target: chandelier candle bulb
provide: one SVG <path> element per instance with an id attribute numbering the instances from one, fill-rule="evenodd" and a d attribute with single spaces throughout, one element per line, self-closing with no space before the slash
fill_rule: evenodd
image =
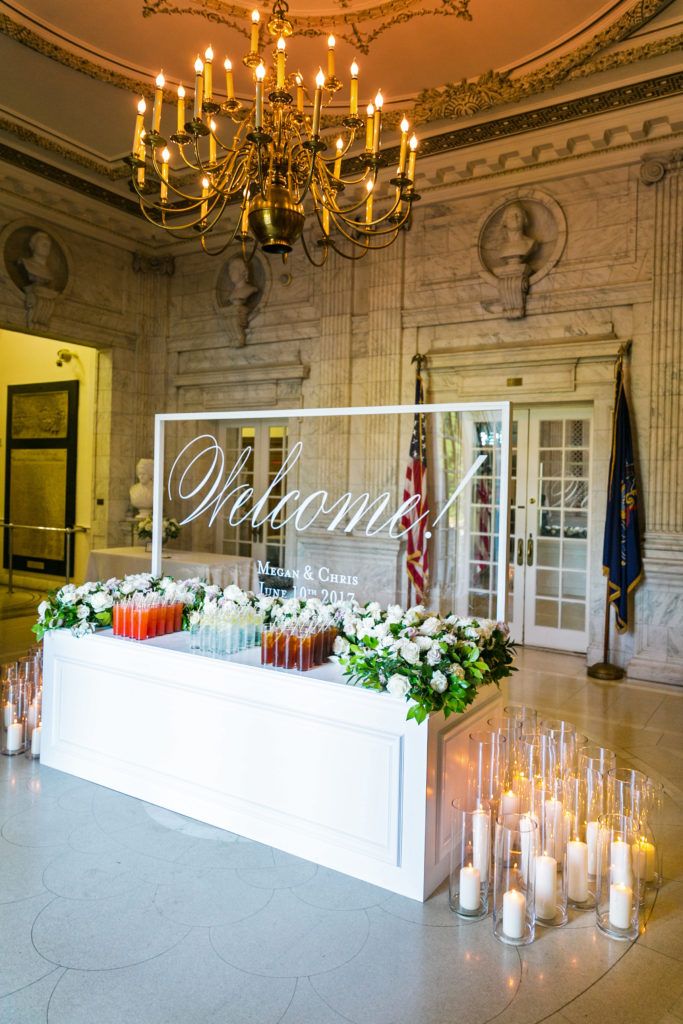
<path id="1" fill-rule="evenodd" d="M 366 134 L 365 149 L 368 153 L 372 151 L 373 137 L 373 130 L 374 108 L 373 104 L 368 104 L 367 109 Z"/>
<path id="2" fill-rule="evenodd" d="M 400 154 L 399 158 L 398 173 L 399 176 L 403 174 L 405 170 L 408 145 L 408 133 L 410 125 L 406 118 L 404 117 L 401 122 L 400 128 L 401 128 Z"/>
<path id="3" fill-rule="evenodd" d="M 137 112 L 135 124 L 133 144 L 131 152 L 135 155 L 137 155 L 139 149 L 141 136 L 143 129 L 144 119 L 144 115 L 146 111 L 146 103 L 143 97 L 138 101 L 137 108 Z"/>
<path id="4" fill-rule="evenodd" d="M 202 192 L 201 215 L 202 222 L 206 220 L 208 211 L 208 203 L 209 181 L 206 177 L 202 179 Z"/>
<path id="5" fill-rule="evenodd" d="M 367 194 L 365 216 L 365 221 L 366 225 L 370 225 L 372 223 L 373 213 L 373 188 L 374 186 L 372 181 L 368 181 L 366 186 L 367 190 Z"/>
<path id="6" fill-rule="evenodd" d="M 298 113 L 303 114 L 304 112 L 304 97 L 303 80 L 301 74 L 296 74 L 296 104 Z"/>
<path id="7" fill-rule="evenodd" d="M 137 168 L 137 182 L 139 186 L 143 186 L 145 181 L 145 169 L 146 153 L 144 139 L 146 134 L 144 130 L 141 133 L 138 151 L 138 157 L 139 165 Z"/>
<path id="8" fill-rule="evenodd" d="M 248 199 L 245 194 L 244 204 L 242 209 L 241 222 L 241 233 L 246 236 L 248 233 L 248 220 L 249 206 Z"/>
<path id="9" fill-rule="evenodd" d="M 336 41 L 334 35 L 331 34 L 328 38 L 327 42 L 328 46 L 327 67 L 327 75 L 328 79 L 333 79 L 335 76 L 335 49 Z"/>
<path id="10" fill-rule="evenodd" d="M 194 67 L 195 73 L 195 82 L 194 111 L 193 109 L 194 120 L 200 120 L 201 118 L 203 99 L 203 87 L 204 83 L 203 74 L 203 63 L 200 57 L 197 56 Z"/>
<path id="11" fill-rule="evenodd" d="M 226 58 L 224 62 L 224 68 L 226 75 L 226 91 L 228 100 L 234 100 L 234 80 L 232 63 L 230 59 Z"/>
<path id="12" fill-rule="evenodd" d="M 342 153 L 344 144 L 343 140 L 340 136 L 336 142 L 336 156 L 333 173 L 335 178 L 339 179 L 341 175 Z"/>
<path id="13" fill-rule="evenodd" d="M 330 233 L 330 215 L 328 207 L 322 207 L 322 226 L 323 234 L 327 237 Z"/>
<path id="14" fill-rule="evenodd" d="M 588 898 L 588 844 L 578 840 L 570 840 L 567 846 L 568 898 L 575 903 L 584 903 Z"/>
<path id="15" fill-rule="evenodd" d="M 356 61 L 354 60 L 351 66 L 350 96 L 349 113 L 351 117 L 357 117 L 358 111 L 358 81 L 359 67 Z"/>
<path id="16" fill-rule="evenodd" d="M 209 123 L 210 132 L 209 139 L 209 162 L 214 165 L 216 161 L 216 138 L 215 133 L 217 129 L 216 123 L 212 118 Z"/>
<path id="17" fill-rule="evenodd" d="M 416 151 L 418 143 L 417 136 L 413 133 L 410 139 L 409 144 L 410 152 L 408 160 L 408 169 L 407 176 L 413 184 L 415 180 Z"/>
<path id="18" fill-rule="evenodd" d="M 251 41 L 250 48 L 252 53 L 258 53 L 259 47 L 259 39 L 260 17 L 258 10 L 253 10 L 251 16 L 252 25 L 251 30 Z"/>
<path id="19" fill-rule="evenodd" d="M 263 83 L 266 73 L 265 65 L 262 62 L 256 69 L 255 73 L 256 81 L 255 110 L 255 129 L 261 129 L 263 124 Z"/>
<path id="20" fill-rule="evenodd" d="M 325 80 L 325 76 L 320 68 L 316 78 L 316 89 L 314 99 L 314 104 L 312 124 L 312 135 L 316 137 L 320 135 L 320 127 L 322 100 L 322 91 Z"/>
<path id="21" fill-rule="evenodd" d="M 160 191 L 160 198 L 163 203 L 168 200 L 168 188 L 169 166 L 170 154 L 169 149 L 165 147 L 162 153 L 161 178 Z"/>
<path id="22" fill-rule="evenodd" d="M 177 132 L 180 134 L 185 132 L 185 90 L 182 84 L 179 84 L 177 92 Z"/>
<path id="23" fill-rule="evenodd" d="M 155 81 L 155 88 L 152 121 L 152 129 L 153 133 L 158 134 L 160 130 L 161 117 L 163 97 L 163 90 L 165 83 L 164 74 L 160 72 Z"/>
<path id="24" fill-rule="evenodd" d="M 285 49 L 286 45 L 284 37 L 280 36 L 277 41 L 277 55 L 276 59 L 277 89 L 280 90 L 284 89 L 285 83 L 285 58 L 286 60 Z"/>
<path id="25" fill-rule="evenodd" d="M 380 147 L 381 123 L 383 100 L 382 91 L 378 91 L 375 100 L 373 131 L 372 151 L 373 155 L 377 155 Z"/>
<path id="26" fill-rule="evenodd" d="M 213 87 L 212 70 L 212 66 L 214 54 L 211 46 L 208 46 L 205 52 L 204 75 L 204 98 L 207 102 L 212 100 Z"/>

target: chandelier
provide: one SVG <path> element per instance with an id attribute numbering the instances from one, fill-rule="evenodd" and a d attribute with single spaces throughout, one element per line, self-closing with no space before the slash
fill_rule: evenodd
<path id="1" fill-rule="evenodd" d="M 417 139 L 404 116 L 402 121 L 398 165 L 386 188 L 379 187 L 379 172 L 386 162 L 381 151 L 383 97 L 380 90 L 362 118 L 358 111 L 359 69 L 355 59 L 351 66 L 348 108 L 333 146 L 320 132 L 323 108 L 343 86 L 336 76 L 334 35 L 328 38 L 326 73 L 319 69 L 311 99 L 300 72 L 287 72 L 287 40 L 294 34 L 286 0 L 276 0 L 266 30 L 274 45 L 270 67 L 261 52 L 261 17 L 256 9 L 251 14 L 251 48 L 241 61 L 253 75 L 254 101 L 246 108 L 236 96 L 232 61 L 227 57 L 223 63 L 225 99 L 214 92 L 214 53 L 210 45 L 194 65 L 194 94 L 191 101 L 181 83 L 177 88 L 174 131 L 168 139 L 162 132 L 165 80 L 162 72 L 156 78 L 151 123 L 145 121 L 147 106 L 143 97 L 139 100 L 131 157 L 132 184 L 146 219 L 181 237 L 199 237 L 202 248 L 213 256 L 224 252 L 234 241 L 241 244 L 243 259 L 250 260 L 256 249 L 285 258 L 300 239 L 309 261 L 322 266 L 331 248 L 345 258 L 358 259 L 370 250 L 389 247 L 409 220 L 412 203 L 420 198 L 414 190 Z M 227 212 L 233 214 L 224 245 L 211 247 L 208 240 Z M 171 144 L 178 152 L 171 171 Z M 303 234 L 307 217 L 313 229 Z"/>

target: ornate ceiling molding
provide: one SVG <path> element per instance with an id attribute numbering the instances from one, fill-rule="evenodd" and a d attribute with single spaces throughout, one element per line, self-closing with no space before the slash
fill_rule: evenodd
<path id="1" fill-rule="evenodd" d="M 431 5 L 419 0 L 390 0 L 366 6 L 346 0 L 335 0 L 338 11 L 312 16 L 296 16 L 295 25 L 297 35 L 305 37 L 327 36 L 331 32 L 364 54 L 368 54 L 371 43 L 390 28 L 408 22 L 417 17 L 430 16 L 453 17 L 469 21 L 473 19 L 469 11 L 470 0 L 438 0 Z M 142 14 L 146 17 L 158 14 L 200 16 L 212 22 L 226 26 L 248 37 L 250 8 L 221 0 L 191 0 L 181 5 L 168 0 L 142 0 Z"/>
<path id="2" fill-rule="evenodd" d="M 112 181 L 120 181 L 130 177 L 130 169 L 124 165 L 112 165 L 96 159 L 53 138 L 46 134 L 4 116 L 0 114 L 0 130 L 10 133 L 23 141 L 55 154 L 83 168 L 94 172 Z"/>
<path id="3" fill-rule="evenodd" d="M 625 40 L 668 5 L 669 0 L 636 0 L 625 13 L 612 24 L 582 45 L 528 74 L 513 78 L 509 72 L 489 71 L 477 80 L 446 84 L 443 88 L 426 89 L 418 95 L 413 110 L 413 116 L 415 123 L 469 116 L 498 105 L 518 102 L 548 91 L 565 81 L 591 74 L 598 71 L 621 66 L 683 47 L 683 35 L 679 34 L 660 40 L 608 54 L 602 51 Z"/>

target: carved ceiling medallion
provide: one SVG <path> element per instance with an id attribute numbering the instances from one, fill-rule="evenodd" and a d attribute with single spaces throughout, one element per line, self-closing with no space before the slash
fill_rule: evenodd
<path id="1" fill-rule="evenodd" d="M 366 0 L 333 0 L 317 8 L 313 15 L 296 14 L 295 27 L 297 36 L 310 37 L 328 36 L 331 32 L 366 55 L 371 43 L 389 29 L 418 17 L 433 16 L 454 17 L 470 21 L 472 16 L 469 11 L 469 0 L 387 0 L 381 3 L 368 5 Z M 235 4 L 222 0 L 188 0 L 184 3 L 176 3 L 171 0 L 142 0 L 142 14 L 146 17 L 158 14 L 175 15 L 197 15 L 218 24 L 222 24 L 248 36 L 251 6 Z"/>

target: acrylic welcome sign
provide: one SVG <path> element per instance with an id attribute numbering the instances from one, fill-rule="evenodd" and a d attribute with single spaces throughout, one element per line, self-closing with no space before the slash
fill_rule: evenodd
<path id="1" fill-rule="evenodd" d="M 276 410 L 250 412 L 161 414 L 155 419 L 155 480 L 152 572 L 161 571 L 161 528 L 163 517 L 175 517 L 182 527 L 178 543 L 200 565 L 202 558 L 226 571 L 217 578 L 237 580 L 255 591 L 278 596 L 402 604 L 421 602 L 436 612 L 504 619 L 507 582 L 510 403 L 477 403 L 369 408 Z M 172 551 L 163 571 L 173 572 Z"/>

